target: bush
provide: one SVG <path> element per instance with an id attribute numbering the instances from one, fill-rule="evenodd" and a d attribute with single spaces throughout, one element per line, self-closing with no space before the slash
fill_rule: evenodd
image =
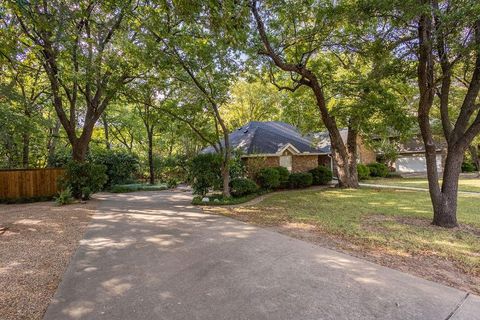
<path id="1" fill-rule="evenodd" d="M 268 167 L 266 168 L 262 168 L 258 173 L 256 178 L 258 183 L 263 189 L 268 189 L 266 190 L 278 188 L 280 185 L 280 176 L 279 171 L 274 168 Z"/>
<path id="2" fill-rule="evenodd" d="M 476 168 L 474 164 L 469 162 L 463 162 L 461 168 L 462 172 L 468 173 L 471 172 L 475 172 L 476 170 Z"/>
<path id="3" fill-rule="evenodd" d="M 325 185 L 329 183 L 332 180 L 333 176 L 332 171 L 328 168 L 324 166 L 319 166 L 309 171 L 312 175 L 313 179 L 312 185 Z"/>
<path id="4" fill-rule="evenodd" d="M 69 204 L 73 202 L 72 192 L 70 187 L 67 187 L 58 193 L 58 197 L 55 198 L 55 200 L 56 204 L 60 205 L 64 205 Z"/>
<path id="5" fill-rule="evenodd" d="M 258 191 L 259 187 L 258 186 L 253 180 L 245 178 L 236 178 L 231 180 L 230 184 L 231 190 L 232 195 L 237 197 L 252 194 Z"/>
<path id="6" fill-rule="evenodd" d="M 98 165 L 102 165 L 106 167 L 106 173 L 108 177 L 106 184 L 106 186 L 112 186 L 118 184 L 124 184 L 132 182 L 133 175 L 137 173 L 139 169 L 139 163 L 138 158 L 134 155 L 128 152 L 122 151 L 116 151 L 108 150 L 92 154 L 90 158 L 92 162 Z"/>
<path id="7" fill-rule="evenodd" d="M 167 184 L 167 188 L 169 189 L 173 189 L 177 187 L 178 183 L 178 181 L 174 178 L 170 178 L 169 180 L 168 178 Z"/>
<path id="8" fill-rule="evenodd" d="M 221 173 L 222 157 L 217 154 L 199 154 L 191 161 L 190 166 L 190 170 L 189 174 L 191 178 L 192 184 L 193 194 L 205 195 L 211 189 L 218 190 L 222 185 L 222 177 Z"/>
<path id="9" fill-rule="evenodd" d="M 157 180 L 164 181 L 169 181 L 170 179 L 174 179 L 178 182 L 184 182 L 188 180 L 187 174 L 189 165 L 186 156 L 182 155 L 173 155 L 166 157 L 154 156 L 153 160 L 154 168 L 154 175 Z M 149 164 L 145 163 L 144 167 L 148 172 L 148 165 Z M 149 175 L 146 171 L 144 175 Z"/>
<path id="10" fill-rule="evenodd" d="M 307 172 L 308 173 L 294 173 L 290 174 L 289 179 L 289 187 L 292 188 L 304 188 L 312 185 L 313 181 L 313 176 L 311 173 Z"/>
<path id="11" fill-rule="evenodd" d="M 107 181 L 106 167 L 102 165 L 94 164 L 90 162 L 84 162 L 82 163 L 74 161 L 67 163 L 65 176 L 60 183 L 62 189 L 70 188 L 73 197 L 79 199 L 81 198 L 88 199 L 92 193 L 101 191 Z"/>
<path id="12" fill-rule="evenodd" d="M 277 170 L 277 171 L 279 175 L 279 180 L 280 182 L 279 187 L 284 188 L 288 187 L 288 182 L 290 174 L 290 173 L 287 168 L 280 166 L 276 167 L 273 167 L 273 169 Z"/>
<path id="13" fill-rule="evenodd" d="M 387 176 L 389 172 L 388 168 L 385 164 L 381 163 L 372 163 L 367 165 L 370 171 L 370 176 L 375 177 L 381 177 L 383 178 Z"/>
<path id="14" fill-rule="evenodd" d="M 370 168 L 363 164 L 358 164 L 357 167 L 358 179 L 361 180 L 365 180 L 369 178 L 370 176 Z"/>

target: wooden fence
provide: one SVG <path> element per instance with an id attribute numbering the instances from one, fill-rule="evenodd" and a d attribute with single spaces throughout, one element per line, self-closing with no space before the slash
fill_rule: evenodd
<path id="1" fill-rule="evenodd" d="M 0 170 L 0 199 L 13 199 L 24 198 L 47 197 L 54 196 L 58 191 L 57 184 L 57 180 L 64 175 L 66 169 L 58 168 L 44 168 L 40 169 L 16 169 Z"/>

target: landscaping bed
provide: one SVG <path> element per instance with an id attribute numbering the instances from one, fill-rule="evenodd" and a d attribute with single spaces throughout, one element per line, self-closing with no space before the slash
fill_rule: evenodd
<path id="1" fill-rule="evenodd" d="M 460 227 L 453 229 L 443 229 L 430 224 L 432 211 L 428 193 L 400 190 L 379 190 L 368 188 L 355 190 L 330 189 L 289 191 L 288 195 L 282 192 L 270 195 L 260 203 L 248 206 L 232 207 L 204 207 L 206 212 L 220 214 L 273 229 L 291 236 L 313 242 L 396 269 L 475 293 L 480 295 L 480 213 L 477 209 L 480 205 L 480 197 L 461 195 L 459 199 L 459 209 L 458 216 Z"/>
<path id="2" fill-rule="evenodd" d="M 0 232 L 0 302 L 0 318 L 5 320 L 14 319 L 41 319 L 54 294 L 69 261 L 84 233 L 96 206 L 95 199 L 85 204 L 78 203 L 66 206 L 57 206 L 52 202 L 41 202 L 33 204 L 0 205 L 0 225 L 8 229 Z"/>

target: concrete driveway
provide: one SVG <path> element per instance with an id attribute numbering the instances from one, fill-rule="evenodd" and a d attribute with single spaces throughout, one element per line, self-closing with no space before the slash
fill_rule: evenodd
<path id="1" fill-rule="evenodd" d="M 431 282 L 276 233 L 224 217 L 203 214 L 201 210 L 190 205 L 191 195 L 180 192 L 146 192 L 133 194 L 101 195 L 103 200 L 46 313 L 45 319 L 227 319 L 403 319 L 441 320 L 446 319 L 480 319 L 480 298 L 455 289 Z"/>

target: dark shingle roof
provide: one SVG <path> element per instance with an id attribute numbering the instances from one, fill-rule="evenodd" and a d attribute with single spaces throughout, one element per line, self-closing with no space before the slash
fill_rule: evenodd
<path id="1" fill-rule="evenodd" d="M 318 148 L 314 147 L 311 140 L 303 136 L 295 127 L 283 122 L 274 121 L 262 122 L 252 121 L 232 132 L 229 136 L 232 149 L 240 150 L 243 154 L 274 154 L 289 143 L 302 153 L 325 153 L 329 151 L 324 148 Z M 213 146 L 202 150 L 202 153 L 210 153 L 214 152 Z"/>
<path id="2" fill-rule="evenodd" d="M 323 132 L 318 132 L 309 134 L 308 137 L 316 147 L 326 151 L 326 153 L 331 153 L 331 143 L 330 136 L 328 131 L 321 131 Z M 340 135 L 344 143 L 346 143 L 348 134 L 348 129 L 344 128 L 343 129 L 339 129 Z"/>

